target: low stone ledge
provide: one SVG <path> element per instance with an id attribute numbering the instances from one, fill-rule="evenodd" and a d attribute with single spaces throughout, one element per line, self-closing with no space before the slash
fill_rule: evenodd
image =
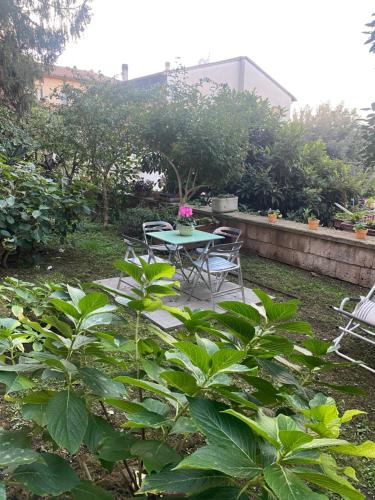
<path id="1" fill-rule="evenodd" d="M 275 223 L 269 223 L 267 217 L 253 215 L 236 212 L 221 214 L 212 214 L 210 207 L 194 208 L 194 212 L 203 215 L 213 215 L 224 225 L 229 225 L 241 229 L 245 248 L 252 250 L 264 257 L 276 260 L 298 267 L 367 287 L 373 286 L 375 279 L 375 237 L 369 237 L 365 240 L 357 240 L 354 234 L 329 228 L 321 227 L 316 231 L 308 229 L 305 224 L 280 219 Z"/>

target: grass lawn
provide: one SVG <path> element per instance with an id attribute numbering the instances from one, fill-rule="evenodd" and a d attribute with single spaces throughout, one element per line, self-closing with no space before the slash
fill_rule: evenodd
<path id="1" fill-rule="evenodd" d="M 311 323 L 317 336 L 326 340 L 334 338 L 337 334 L 336 327 L 339 319 L 330 306 L 338 304 L 343 297 L 362 295 L 367 291 L 360 287 L 259 257 L 253 254 L 243 254 L 242 263 L 247 287 L 258 287 L 284 298 L 298 298 L 301 302 L 299 316 L 303 319 Z M 11 276 L 33 282 L 53 281 L 73 283 L 78 280 L 85 281 L 116 276 L 116 271 L 113 266 L 114 260 L 122 257 L 124 250 L 122 239 L 114 229 L 103 230 L 99 225 L 87 225 L 85 229 L 71 236 L 65 245 L 52 247 L 43 255 L 38 263 L 28 267 L 0 269 L 0 277 Z M 346 431 L 353 441 L 368 439 L 375 439 L 375 376 L 360 368 L 351 366 L 334 370 L 325 375 L 327 382 L 345 384 L 356 384 L 366 391 L 367 395 L 363 397 L 332 393 L 339 405 L 364 410 L 368 413 L 354 419 Z M 375 498 L 375 470 L 369 460 L 363 459 L 359 466 L 360 480 L 368 492 L 367 498 Z M 361 346 L 350 346 L 356 357 L 365 357 L 368 350 L 368 344 Z M 367 357 L 374 359 L 375 348 L 372 355 Z"/>

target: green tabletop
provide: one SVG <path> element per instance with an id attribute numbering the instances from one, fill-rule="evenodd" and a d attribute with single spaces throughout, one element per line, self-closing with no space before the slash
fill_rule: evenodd
<path id="1" fill-rule="evenodd" d="M 178 230 L 162 231 L 151 232 L 147 233 L 147 236 L 163 241 L 169 244 L 176 245 L 181 245 L 194 243 L 207 242 L 222 239 L 225 237 L 223 236 L 194 229 L 191 236 L 181 236 Z"/>

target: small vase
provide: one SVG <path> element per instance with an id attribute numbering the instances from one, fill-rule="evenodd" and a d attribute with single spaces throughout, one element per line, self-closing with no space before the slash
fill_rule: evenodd
<path id="1" fill-rule="evenodd" d="M 268 220 L 270 223 L 274 223 L 276 222 L 278 217 L 277 218 L 277 214 L 268 214 Z"/>
<path id="2" fill-rule="evenodd" d="M 194 226 L 193 225 L 189 225 L 177 224 L 177 226 L 176 227 L 179 232 L 181 236 L 191 236 L 193 232 L 194 228 Z"/>
<path id="3" fill-rule="evenodd" d="M 308 228 L 311 230 L 317 230 L 319 226 L 320 221 L 317 219 L 309 219 L 308 222 Z"/>
<path id="4" fill-rule="evenodd" d="M 359 229 L 355 230 L 355 235 L 357 239 L 362 239 L 360 240 L 366 239 L 367 233 L 368 233 L 368 229 Z"/>

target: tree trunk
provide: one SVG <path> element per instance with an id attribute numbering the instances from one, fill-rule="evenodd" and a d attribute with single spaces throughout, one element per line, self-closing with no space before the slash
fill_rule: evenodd
<path id="1" fill-rule="evenodd" d="M 103 225 L 106 229 L 109 223 L 109 216 L 108 195 L 108 187 L 107 183 L 108 179 L 107 178 L 107 173 L 103 178 L 102 188 L 103 204 Z"/>

